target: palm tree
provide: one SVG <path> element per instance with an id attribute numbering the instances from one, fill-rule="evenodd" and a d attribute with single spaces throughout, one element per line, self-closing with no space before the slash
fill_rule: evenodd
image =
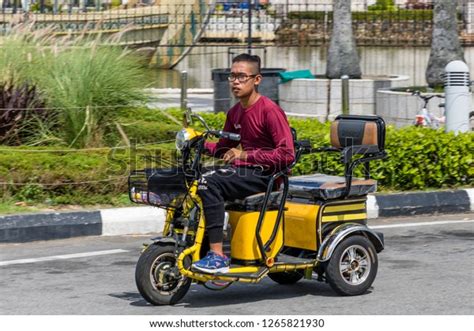
<path id="1" fill-rule="evenodd" d="M 445 67 L 449 62 L 456 60 L 464 60 L 463 51 L 461 47 L 458 35 L 457 22 L 457 1 L 449 0 L 434 0 L 434 6 L 433 29 L 431 51 L 429 61 L 426 72 L 426 81 L 430 87 L 441 86 L 443 83 L 442 75 Z"/>
<path id="2" fill-rule="evenodd" d="M 360 60 L 356 49 L 356 45 L 352 29 L 351 2 L 350 0 L 333 0 L 333 29 L 328 54 L 326 76 L 331 79 L 337 79 L 344 75 L 348 75 L 351 78 L 361 78 Z"/>

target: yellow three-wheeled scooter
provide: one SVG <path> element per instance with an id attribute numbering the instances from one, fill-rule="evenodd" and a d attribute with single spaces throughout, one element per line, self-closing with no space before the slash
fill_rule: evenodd
<path id="1" fill-rule="evenodd" d="M 183 128 L 176 136 L 176 146 L 181 155 L 179 165 L 173 168 L 151 168 L 133 171 L 129 178 L 130 199 L 134 202 L 151 205 L 167 209 L 166 220 L 162 235 L 152 239 L 152 244 L 146 246 L 139 259 L 136 268 L 136 284 L 141 295 L 153 305 L 174 304 L 184 297 L 193 281 L 210 289 L 223 289 L 235 282 L 256 283 L 267 277 L 281 284 L 292 284 L 303 278 L 320 280 L 328 282 L 335 291 L 342 295 L 358 295 L 367 291 L 376 277 L 378 264 L 377 254 L 384 249 L 383 236 L 367 227 L 366 195 L 376 191 L 376 181 L 369 178 L 369 161 L 384 158 L 385 123 L 381 117 L 342 115 L 337 117 L 331 126 L 331 147 L 314 149 L 308 141 L 298 141 L 294 129 L 296 160 L 290 167 L 272 176 L 266 192 L 250 196 L 241 201 L 230 201 L 226 206 L 226 219 L 225 236 L 230 243 L 231 267 L 227 273 L 207 274 L 191 270 L 191 264 L 207 254 L 208 246 L 202 204 L 197 193 L 197 184 L 204 170 L 201 159 L 206 139 L 211 136 L 239 141 L 240 136 L 232 133 L 211 130 L 199 115 L 188 113 L 187 117 L 199 120 L 207 130 L 201 133 L 189 128 Z M 345 166 L 344 177 L 330 176 L 322 174 L 288 177 L 290 170 L 303 153 L 330 152 L 339 153 Z M 353 178 L 354 168 L 362 164 L 366 174 L 364 179 Z M 283 183 L 279 189 L 274 189 L 278 181 Z"/>

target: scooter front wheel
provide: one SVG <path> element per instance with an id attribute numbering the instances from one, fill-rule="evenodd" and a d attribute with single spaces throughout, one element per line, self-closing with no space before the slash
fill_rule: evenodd
<path id="1" fill-rule="evenodd" d="M 177 266 L 177 259 L 174 245 L 152 244 L 141 255 L 137 263 L 135 275 L 136 284 L 139 291 L 145 300 L 154 305 L 171 305 L 176 303 L 183 298 L 189 289 L 192 280 L 183 276 L 179 273 Z"/>
<path id="2" fill-rule="evenodd" d="M 378 266 L 378 260 L 375 248 L 371 241 L 365 237 L 356 235 L 345 239 L 337 246 L 326 267 L 326 276 L 330 285 L 338 294 L 351 296 L 363 294 L 369 289 L 376 277 Z"/>

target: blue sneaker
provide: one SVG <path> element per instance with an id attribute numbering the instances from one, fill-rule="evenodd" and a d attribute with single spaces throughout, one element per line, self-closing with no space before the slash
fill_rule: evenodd
<path id="1" fill-rule="evenodd" d="M 230 259 L 228 257 L 219 255 L 211 251 L 210 250 L 205 257 L 198 261 L 192 264 L 192 268 L 199 271 L 207 273 L 223 273 L 228 272 L 230 263 Z"/>

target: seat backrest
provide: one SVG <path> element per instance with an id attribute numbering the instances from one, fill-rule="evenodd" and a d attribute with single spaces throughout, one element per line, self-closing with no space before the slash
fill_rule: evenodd
<path id="1" fill-rule="evenodd" d="M 339 149 L 355 145 L 377 145 L 380 152 L 384 150 L 385 134 L 385 124 L 382 118 L 378 116 L 339 115 L 331 125 L 330 137 L 332 146 Z"/>

